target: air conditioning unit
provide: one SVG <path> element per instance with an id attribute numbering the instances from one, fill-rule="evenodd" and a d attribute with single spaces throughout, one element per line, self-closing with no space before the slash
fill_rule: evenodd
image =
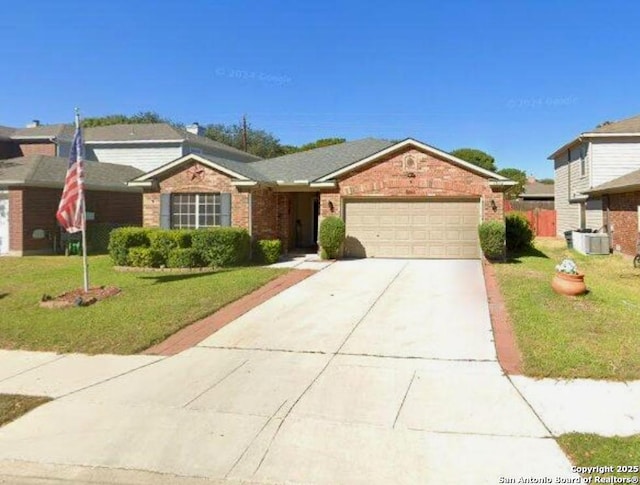
<path id="1" fill-rule="evenodd" d="M 605 233 L 593 233 L 573 232 L 572 235 L 574 249 L 583 254 L 588 255 L 607 255 L 610 253 L 609 248 L 609 235 Z"/>

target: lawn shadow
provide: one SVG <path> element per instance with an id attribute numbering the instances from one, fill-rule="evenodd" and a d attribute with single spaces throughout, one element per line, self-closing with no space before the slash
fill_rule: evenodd
<path id="1" fill-rule="evenodd" d="M 526 257 L 532 257 L 546 259 L 550 259 L 547 255 L 536 248 L 532 246 L 518 251 L 508 252 L 505 264 L 522 264 L 521 258 Z"/>
<path id="2" fill-rule="evenodd" d="M 8 293 L 0 293 L 0 299 L 2 299 L 8 296 L 10 294 Z"/>
<path id="3" fill-rule="evenodd" d="M 216 270 L 196 272 L 194 273 L 178 273 L 155 275 L 151 275 L 139 276 L 140 279 L 149 280 L 154 280 L 153 284 L 166 283 L 208 276 L 215 274 L 223 273 L 229 271 L 229 269 L 216 269 Z"/>

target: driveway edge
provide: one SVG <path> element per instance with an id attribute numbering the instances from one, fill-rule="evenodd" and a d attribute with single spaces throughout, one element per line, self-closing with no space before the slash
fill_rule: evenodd
<path id="1" fill-rule="evenodd" d="M 141 352 L 140 354 L 170 356 L 194 346 L 245 313 L 283 291 L 316 273 L 316 270 L 300 269 L 293 269 L 287 273 L 269 282 L 256 290 L 221 308 L 214 313 L 185 327 L 161 342 Z"/>
<path id="2" fill-rule="evenodd" d="M 498 360 L 502 369 L 506 374 L 519 375 L 523 375 L 522 366 L 522 357 L 518 347 L 512 323 L 506 308 L 503 297 L 501 293 L 493 265 L 485 260 L 483 260 L 483 271 L 488 299 L 489 310 Z"/>

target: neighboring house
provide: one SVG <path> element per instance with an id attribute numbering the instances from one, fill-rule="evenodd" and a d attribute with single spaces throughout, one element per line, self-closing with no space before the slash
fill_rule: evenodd
<path id="1" fill-rule="evenodd" d="M 581 134 L 555 151 L 548 159 L 554 160 L 555 170 L 555 206 L 557 213 L 557 235 L 562 236 L 565 231 L 579 228 L 602 229 L 605 224 L 601 197 L 597 192 L 589 193 L 590 190 L 640 168 L 640 115 L 621 121 L 607 124 Z"/>
<path id="2" fill-rule="evenodd" d="M 128 185 L 144 189 L 143 215 L 145 227 L 195 228 L 215 225 L 245 227 L 254 239 L 275 238 L 282 240 L 285 250 L 315 246 L 320 219 L 332 215 L 342 217 L 346 223 L 347 238 L 344 249 L 346 256 L 367 257 L 479 258 L 478 225 L 483 220 L 503 220 L 503 194 L 514 182 L 416 140 L 408 139 L 397 143 L 369 138 L 266 160 L 240 161 L 229 158 L 230 152 L 216 156 L 190 153 L 133 179 Z"/>
<path id="3" fill-rule="evenodd" d="M 251 162 L 261 158 L 202 136 L 205 130 L 196 123 L 190 125 L 184 130 L 165 123 L 155 124 L 124 124 L 95 127 L 90 127 L 83 130 L 87 159 L 102 162 L 121 164 L 135 167 L 145 172 L 153 170 L 167 163 L 190 153 L 194 153 L 234 160 L 240 162 Z"/>
<path id="4" fill-rule="evenodd" d="M 640 170 L 636 170 L 625 175 L 593 188 L 586 193 L 591 197 L 600 197 L 603 202 L 603 215 L 604 225 L 608 227 L 612 246 L 614 250 L 630 256 L 636 256 L 638 240 L 640 236 Z"/>
<path id="5" fill-rule="evenodd" d="M 65 158 L 42 155 L 28 155 L 22 157 L 0 160 L 0 254 L 20 255 L 50 253 L 59 244 L 62 233 L 57 223 L 55 216 L 59 203 L 69 161 Z M 125 225 L 141 225 L 142 197 L 140 189 L 129 187 L 125 182 L 143 173 L 135 168 L 105 163 L 86 163 L 85 168 L 86 208 L 92 219 L 87 223 L 89 231 L 92 224 L 105 222 Z"/>
<path id="6" fill-rule="evenodd" d="M 22 156 L 39 154 L 43 155 L 64 157 L 68 156 L 70 146 L 74 133 L 74 129 L 72 125 L 61 124 L 47 125 L 41 125 L 38 120 L 34 120 L 24 128 L 18 128 L 0 127 L 0 159 Z"/>
<path id="7" fill-rule="evenodd" d="M 527 182 L 524 186 L 523 191 L 516 200 L 509 201 L 514 210 L 525 211 L 536 209 L 546 209 L 553 210 L 555 193 L 554 184 L 543 184 L 536 180 L 535 177 L 528 177 Z"/>

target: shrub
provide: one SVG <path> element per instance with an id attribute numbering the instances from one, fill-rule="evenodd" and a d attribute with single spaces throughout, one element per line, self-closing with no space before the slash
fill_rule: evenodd
<path id="1" fill-rule="evenodd" d="M 319 228 L 319 241 L 321 248 L 321 257 L 324 259 L 332 259 L 337 257 L 341 246 L 344 241 L 346 234 L 345 224 L 343 220 L 335 216 L 330 216 L 323 219 Z"/>
<path id="2" fill-rule="evenodd" d="M 192 246 L 200 255 L 204 263 L 209 266 L 216 266 L 220 267 L 238 265 L 248 262 L 250 250 L 250 237 L 248 233 L 245 229 L 229 227 L 218 227 L 208 229 L 201 229 L 193 232 L 192 237 Z"/>
<path id="3" fill-rule="evenodd" d="M 108 249 L 110 255 L 115 265 L 119 265 L 123 266 L 128 264 L 128 257 L 129 249 L 135 247 L 149 247 L 148 229 L 137 227 L 121 227 L 111 231 L 109 240 Z"/>
<path id="4" fill-rule="evenodd" d="M 487 259 L 498 259 L 503 257 L 505 240 L 505 224 L 498 221 L 487 221 L 479 225 L 479 236 L 481 248 Z"/>
<path id="5" fill-rule="evenodd" d="M 534 234 L 531 226 L 527 218 L 521 213 L 513 212 L 508 214 L 505 219 L 506 225 L 506 241 L 507 249 L 511 251 L 521 250 L 531 246 L 534 238 Z"/>
<path id="6" fill-rule="evenodd" d="M 270 240 L 258 240 L 255 245 L 254 252 L 254 259 L 259 262 L 262 262 L 266 264 L 273 264 L 277 262 L 281 254 L 282 244 L 280 240 L 276 239 Z"/>
<path id="7" fill-rule="evenodd" d="M 195 230 L 185 229 L 175 229 L 170 231 L 175 241 L 178 248 L 192 248 L 192 236 Z"/>
<path id="8" fill-rule="evenodd" d="M 166 261 L 171 250 L 179 247 L 175 235 L 175 231 L 166 229 L 151 229 L 148 231 L 149 247 L 161 253 Z"/>
<path id="9" fill-rule="evenodd" d="M 136 267 L 159 267 L 165 263 L 165 260 L 161 252 L 155 249 L 147 247 L 133 247 L 129 249 L 128 260 L 129 265 Z"/>
<path id="10" fill-rule="evenodd" d="M 202 266 L 202 260 L 198 251 L 192 248 L 174 248 L 169 253 L 166 261 L 169 268 L 193 268 Z"/>

